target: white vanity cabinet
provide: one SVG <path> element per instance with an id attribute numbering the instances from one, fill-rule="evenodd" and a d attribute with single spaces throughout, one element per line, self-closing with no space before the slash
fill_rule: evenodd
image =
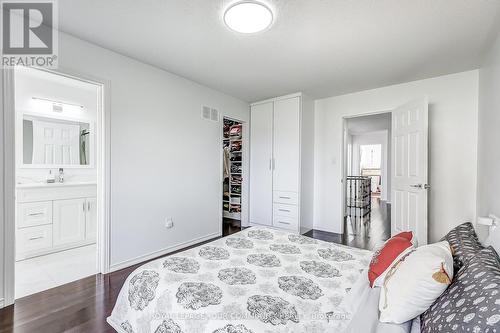
<path id="1" fill-rule="evenodd" d="M 96 189 L 96 184 L 35 184 L 33 185 L 19 185 L 17 189 L 16 259 L 19 260 L 64 250 L 71 248 L 95 243 L 97 230 Z"/>
<path id="2" fill-rule="evenodd" d="M 313 154 L 314 144 L 314 109 L 312 100 L 302 94 L 298 93 L 251 104 L 250 139 L 250 200 L 249 221 L 251 225 L 264 225 L 296 232 L 302 233 L 312 229 L 313 183 L 314 158 Z"/>

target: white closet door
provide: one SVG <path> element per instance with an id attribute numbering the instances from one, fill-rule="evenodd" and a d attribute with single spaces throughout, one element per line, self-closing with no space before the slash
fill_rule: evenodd
<path id="1" fill-rule="evenodd" d="M 250 223 L 254 223 L 264 225 L 272 225 L 272 186 L 273 182 L 272 175 L 272 167 L 271 163 L 272 157 L 273 115 L 273 102 L 251 106 L 250 146 L 250 212 L 249 217 Z"/>
<path id="2" fill-rule="evenodd" d="M 299 192 L 299 186 L 300 150 L 300 97 L 294 97 L 294 98 L 279 100 L 275 102 L 274 116 L 274 164 L 273 187 L 274 191 L 287 192 Z"/>

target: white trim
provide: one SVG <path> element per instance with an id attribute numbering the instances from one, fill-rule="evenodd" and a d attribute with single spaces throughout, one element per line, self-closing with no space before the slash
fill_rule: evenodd
<path id="1" fill-rule="evenodd" d="M 194 245 L 201 242 L 216 238 L 220 238 L 219 232 L 215 232 L 210 234 L 181 243 L 156 251 L 152 252 L 148 254 L 142 255 L 132 259 L 126 260 L 111 266 L 108 273 L 116 271 L 138 264 L 157 258 L 164 256 L 172 252 Z"/>
<path id="2" fill-rule="evenodd" d="M 341 117 L 342 121 L 341 141 L 340 154 L 340 180 L 339 188 L 341 192 L 340 199 L 340 219 L 341 223 L 340 228 L 340 235 L 345 233 L 344 227 L 345 212 L 345 203 L 346 187 L 347 185 L 345 180 L 346 180 L 346 150 L 345 133 L 347 129 L 347 120 L 349 119 L 368 116 L 384 114 L 389 113 L 392 115 L 393 110 L 384 110 L 386 111 L 363 112 L 357 114 L 351 115 L 344 115 Z M 391 150 L 392 148 L 392 142 L 391 144 Z M 393 157 L 391 154 L 391 160 Z M 393 163 L 390 160 L 389 163 Z M 389 188 L 388 191 L 392 191 Z M 388 139 L 391 140 L 391 138 Z M 392 181 L 391 184 L 392 187 Z"/>
<path id="3" fill-rule="evenodd" d="M 241 162 L 242 170 L 242 189 L 240 207 L 241 207 L 240 216 L 240 225 L 245 228 L 248 224 L 249 218 L 248 206 L 249 198 L 249 177 L 249 172 L 245 166 L 247 160 L 249 162 L 247 150 L 250 146 L 249 139 L 249 122 L 227 115 L 222 115 L 220 130 L 220 139 L 219 137 L 220 145 L 220 188 L 219 192 L 221 195 L 219 199 L 220 203 L 219 204 L 220 209 L 219 214 L 219 220 L 220 222 L 219 226 L 220 236 L 223 236 L 223 221 L 224 215 L 222 194 L 223 194 L 224 171 L 223 160 L 224 153 L 223 148 L 223 139 L 224 119 L 239 122 L 242 126 L 242 164 Z"/>
<path id="4" fill-rule="evenodd" d="M 14 294 L 15 276 L 14 278 L 15 262 L 15 231 L 15 136 L 15 115 L 14 74 L 13 69 L 7 69 L 3 68 L 3 94 L 4 102 L 3 106 L 4 126 L 3 130 L 4 134 L 3 140 L 4 140 L 4 198 L 4 262 L 3 271 L 4 277 L 3 294 L 4 298 L 3 302 L 3 306 L 13 305 L 15 296 Z"/>
<path id="5" fill-rule="evenodd" d="M 2 299 L 4 298 L 0 299 L 0 308 L 1 308 L 5 307 L 4 303 L 4 299 Z"/>
<path id="6" fill-rule="evenodd" d="M 109 272 L 110 260 L 110 213 L 111 209 L 110 196 L 110 108 L 110 81 L 60 67 L 58 70 L 38 69 L 51 73 L 86 82 L 99 86 L 99 101 L 98 114 L 99 118 L 97 132 L 99 143 L 97 150 L 99 165 L 97 165 L 98 181 L 97 195 L 98 207 L 98 223 L 99 227 L 97 243 L 98 271 L 104 274 Z M 4 248 L 4 305 L 7 306 L 14 303 L 15 294 L 15 136 L 14 75 L 12 69 L 3 69 L 3 89 L 2 93 L 4 97 L 3 111 L 4 117 L 4 190 L 5 217 Z"/>

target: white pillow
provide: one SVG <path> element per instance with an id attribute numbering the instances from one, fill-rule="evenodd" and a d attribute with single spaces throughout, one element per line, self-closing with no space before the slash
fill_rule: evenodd
<path id="1" fill-rule="evenodd" d="M 489 234 L 484 243 L 484 247 L 492 246 L 499 255 L 500 253 L 500 226 L 494 226 L 496 227 L 491 227 L 489 231 Z"/>
<path id="2" fill-rule="evenodd" d="M 447 241 L 437 243 L 420 247 L 412 251 L 391 267 L 385 277 L 379 300 L 380 320 L 382 322 L 395 323 L 400 324 L 415 318 L 429 308 L 432 303 L 443 293 L 451 282 L 453 275 L 453 261 L 450 247 Z"/>

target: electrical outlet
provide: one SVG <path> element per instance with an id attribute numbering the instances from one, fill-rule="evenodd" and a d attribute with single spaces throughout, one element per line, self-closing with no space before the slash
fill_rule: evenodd
<path id="1" fill-rule="evenodd" d="M 173 221 L 173 219 L 171 218 L 166 218 L 165 223 L 165 227 L 168 228 L 168 229 L 173 227 L 174 226 Z"/>

